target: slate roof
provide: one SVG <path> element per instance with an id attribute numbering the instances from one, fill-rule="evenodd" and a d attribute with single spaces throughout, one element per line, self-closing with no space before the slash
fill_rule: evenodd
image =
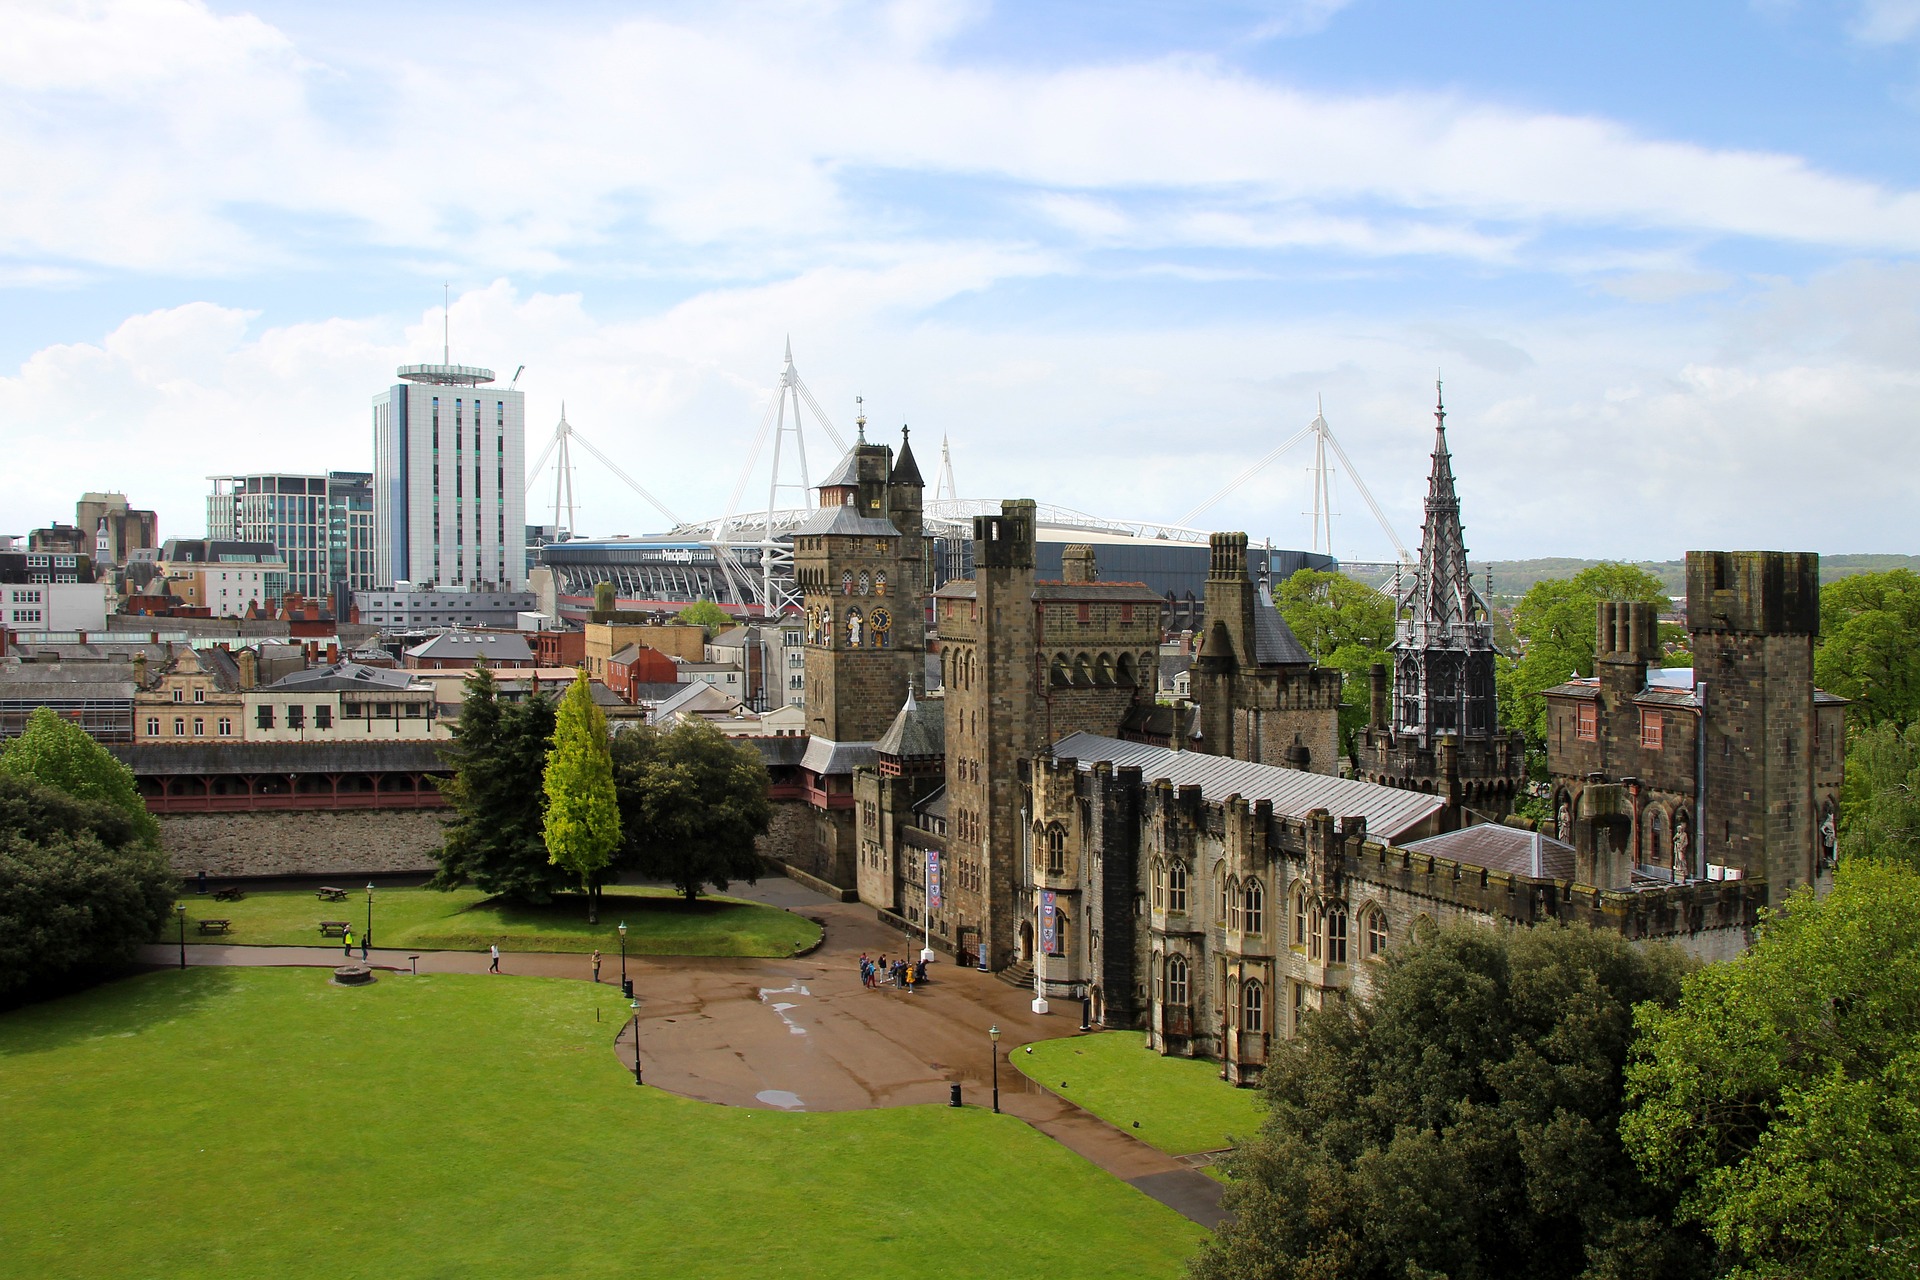
<path id="1" fill-rule="evenodd" d="M 1076 732 L 1053 744 L 1052 753 L 1057 759 L 1075 758 L 1081 769 L 1089 772 L 1097 761 L 1107 761 L 1118 767 L 1139 766 L 1146 781 L 1168 780 L 1177 786 L 1199 785 L 1208 799 L 1221 800 L 1234 793 L 1249 801 L 1270 800 L 1276 813 L 1298 818 L 1315 809 L 1326 809 L 1336 817 L 1364 816 L 1369 834 L 1389 841 L 1416 827 L 1445 807 L 1445 800 L 1435 795 L 1190 751 L 1183 751 Z"/>
<path id="2" fill-rule="evenodd" d="M 1570 846 L 1543 834 L 1504 824 L 1481 824 L 1411 842 L 1404 847 L 1471 866 L 1542 878 L 1572 880 L 1575 872 L 1575 850 Z"/>
<path id="3" fill-rule="evenodd" d="M 855 769 L 873 766 L 875 760 L 875 744 L 868 742 L 839 742 L 819 737 L 811 737 L 800 763 L 802 767 L 818 775 L 851 774 Z"/>
<path id="4" fill-rule="evenodd" d="M 334 692 L 383 689 L 393 691 L 404 691 L 416 680 L 414 673 L 401 670 L 373 667 L 351 662 L 342 662 L 294 672 L 265 687 L 263 691 L 282 692 Z"/>
<path id="5" fill-rule="evenodd" d="M 244 743 L 118 744 L 107 749 L 139 776 L 180 776 L 227 773 L 269 773 L 273 774 L 351 772 L 446 772 L 450 767 L 440 754 L 440 743 L 418 740 L 385 743 L 342 741 L 319 743 Z"/>
<path id="6" fill-rule="evenodd" d="M 944 820 L 949 816 L 948 793 L 947 788 L 942 785 L 918 803 L 913 806 L 914 812 Z"/>
<path id="7" fill-rule="evenodd" d="M 1261 665 L 1312 665 L 1312 659 L 1288 626 L 1265 591 L 1257 593 L 1254 611 L 1254 660 Z"/>
<path id="8" fill-rule="evenodd" d="M 902 433 L 902 445 L 889 478 L 890 484 L 908 484 L 924 487 L 924 482 L 911 450 L 908 430 L 903 426 Z"/>
<path id="9" fill-rule="evenodd" d="M 682 686 L 681 691 L 658 703 L 654 709 L 655 719 L 662 718 L 684 710 L 696 713 L 708 711 L 726 711 L 743 705 L 740 700 L 705 682 L 694 682 Z"/>
<path id="10" fill-rule="evenodd" d="M 863 516 L 852 506 L 838 505 L 818 508 L 790 531 L 794 535 L 851 535 L 867 537 L 897 537 L 899 532 L 889 520 L 879 517 Z"/>
<path id="11" fill-rule="evenodd" d="M 875 754 L 900 758 L 920 758 L 945 755 L 945 703 L 938 701 L 919 702 L 910 690 L 906 701 L 892 723 L 875 745 Z"/>
<path id="12" fill-rule="evenodd" d="M 131 663 L 103 662 L 50 663 L 0 663 L 0 701 L 19 702 L 78 700 L 131 701 L 136 691 Z"/>
<path id="13" fill-rule="evenodd" d="M 858 471 L 858 456 L 857 447 L 848 450 L 834 470 L 827 478 L 819 483 L 816 488 L 857 486 L 859 482 Z"/>
<path id="14" fill-rule="evenodd" d="M 409 657 L 426 660 L 473 662 L 482 656 L 490 661 L 530 661 L 533 655 L 525 639 L 521 635 L 454 630 L 442 633 L 406 651 Z"/>

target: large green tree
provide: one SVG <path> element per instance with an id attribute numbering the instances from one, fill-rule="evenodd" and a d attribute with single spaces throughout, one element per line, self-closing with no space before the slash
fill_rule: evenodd
<path id="1" fill-rule="evenodd" d="M 1920 577 L 1904 568 L 1882 573 L 1857 574 L 1821 587 L 1821 635 L 1815 656 L 1815 681 L 1821 688 L 1852 700 L 1848 710 L 1850 722 L 1864 728 L 1887 722 L 1904 726 L 1920 720 L 1920 646 L 1913 642 L 1920 629 Z"/>
<path id="2" fill-rule="evenodd" d="M 1822 900 L 1803 888 L 1764 921 L 1755 945 L 1740 958 L 1689 975 L 1678 1007 L 1648 1007 L 1638 1015 L 1642 1034 L 1626 1078 L 1631 1108 L 1622 1127 L 1627 1146 L 1647 1174 L 1665 1186 L 1682 1219 L 1704 1225 L 1723 1252 L 1729 1275 L 1768 1280 L 1855 1280 L 1920 1274 L 1920 873 L 1895 863 L 1850 859 L 1837 870 L 1832 891 Z"/>
<path id="3" fill-rule="evenodd" d="M 543 835 L 551 862 L 565 869 L 588 894 L 588 921 L 597 923 L 600 890 L 620 842 L 621 819 L 615 792 L 606 718 L 591 697 L 591 684 L 582 669 L 561 700 L 543 782 L 547 802 Z"/>
<path id="4" fill-rule="evenodd" d="M 118 805 L 76 797 L 17 773 L 0 772 L 0 1003 L 43 993 L 80 980 L 103 976 L 133 961 L 138 946 L 151 940 L 170 915 L 177 884 L 165 859 L 137 822 Z"/>
<path id="5" fill-rule="evenodd" d="M 1587 568 L 1568 579 L 1544 579 L 1534 584 L 1514 606 L 1511 628 L 1522 652 L 1517 661 L 1502 661 L 1497 668 L 1497 693 L 1507 727 L 1523 731 L 1536 751 L 1544 746 L 1546 730 L 1545 690 L 1577 676 L 1592 676 L 1596 658 L 1597 604 L 1602 601 L 1646 601 L 1665 606 L 1671 602 L 1660 580 L 1643 569 L 1628 564 L 1604 563 Z"/>
<path id="6" fill-rule="evenodd" d="M 670 881 L 691 901 L 708 885 L 723 893 L 733 879 L 754 883 L 762 866 L 754 843 L 771 825 L 770 777 L 757 750 L 731 741 L 706 722 L 688 717 L 665 733 L 651 726 L 640 726 L 617 735 L 613 745 L 614 770 L 621 811 L 623 839 L 621 863 L 651 878 Z"/>
<path id="7" fill-rule="evenodd" d="M 1234 1216 L 1197 1256 L 1192 1273 L 1201 1280 L 1502 1280 L 1510 1277 L 1687 1280 L 1701 1275 L 1706 1249 L 1699 1233 L 1670 1226 L 1667 1202 L 1638 1173 L 1618 1138 L 1622 1068 L 1628 1057 L 1635 1004 L 1675 1000 L 1686 962 L 1668 948 L 1641 949 L 1613 934 L 1574 925 L 1505 930 L 1461 924 L 1413 940 L 1391 955 L 1372 1003 L 1342 1002 L 1308 1018 L 1299 1036 L 1276 1043 L 1263 1084 L 1269 1111 L 1259 1134 L 1228 1159 L 1225 1206 Z"/>
<path id="8" fill-rule="evenodd" d="M 462 710 L 450 744 L 442 749 L 455 774 L 440 784 L 452 810 L 434 888 L 451 889 L 471 883 L 489 893 L 531 903 L 546 903 L 569 883 L 565 871 L 550 862 L 544 838 L 545 795 L 542 783 L 555 722 L 552 699 L 542 695 L 519 702 L 504 702 L 492 673 L 481 663 L 465 683 Z"/>
<path id="9" fill-rule="evenodd" d="M 33 711 L 22 734 L 0 747 L 0 771 L 36 780 L 77 799 L 104 803 L 127 816 L 139 840 L 157 847 L 160 829 L 140 797 L 133 772 L 81 729 L 45 706 Z"/>
<path id="10" fill-rule="evenodd" d="M 1340 723 L 1342 749 L 1351 754 L 1352 735 L 1368 721 L 1370 692 L 1369 671 L 1375 663 L 1389 663 L 1388 648 L 1395 634 L 1396 610 L 1391 597 L 1340 573 L 1301 569 L 1281 583 L 1275 597 L 1276 608 L 1295 635 L 1319 664 L 1339 669 L 1344 677 Z"/>
<path id="11" fill-rule="evenodd" d="M 708 639 L 734 625 L 734 620 L 712 600 L 697 600 L 678 612 L 676 621 L 683 624 L 702 626 Z"/>
<path id="12" fill-rule="evenodd" d="M 1887 721 L 1849 734 L 1840 815 L 1840 851 L 1843 857 L 1876 857 L 1900 861 L 1920 869 L 1920 725 L 1904 727 Z"/>

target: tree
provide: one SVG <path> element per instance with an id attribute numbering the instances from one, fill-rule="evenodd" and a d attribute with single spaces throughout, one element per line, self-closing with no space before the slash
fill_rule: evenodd
<path id="1" fill-rule="evenodd" d="M 650 878 L 671 881 L 690 902 L 708 885 L 723 893 L 733 879 L 755 883 L 761 866 L 754 842 L 771 824 L 770 781 L 762 759 L 753 748 L 734 743 L 704 721 L 688 717 L 666 733 L 647 725 L 621 733 L 612 746 L 624 835 L 621 862 Z"/>
<path id="2" fill-rule="evenodd" d="M 540 695 L 519 703 L 502 702 L 493 675 L 482 662 L 465 683 L 462 711 L 450 745 L 442 750 L 456 772 L 439 784 L 453 811 L 433 887 L 449 890 L 472 882 L 487 893 L 531 903 L 545 903 L 568 882 L 564 871 L 550 862 L 544 838 L 545 797 L 542 781 L 555 721 L 552 700 Z"/>
<path id="3" fill-rule="evenodd" d="M 1849 735 L 1840 810 L 1840 852 L 1846 858 L 1874 857 L 1904 862 L 1920 870 L 1920 725 L 1903 728 L 1887 721 Z"/>
<path id="4" fill-rule="evenodd" d="M 717 632 L 734 626 L 734 620 L 713 601 L 703 599 L 694 602 L 676 614 L 676 622 L 688 625 L 698 625 L 704 628 L 706 638 L 711 639 Z"/>
<path id="5" fill-rule="evenodd" d="M 1229 1157 L 1225 1206 L 1234 1216 L 1203 1248 L 1192 1269 L 1200 1280 L 1398 1280 L 1414 1278 L 1698 1277 L 1706 1248 L 1699 1233 L 1670 1227 L 1665 1203 L 1627 1157 L 1618 1135 L 1622 1068 L 1628 1057 L 1636 1003 L 1672 1003 L 1686 962 L 1670 948 L 1640 949 L 1613 933 L 1560 925 L 1508 930 L 1461 924 L 1420 937 L 1390 955 L 1373 1003 L 1335 1002 L 1307 1019 L 1299 1035 L 1275 1045 L 1263 1084 L 1269 1112 L 1258 1135 Z"/>
<path id="6" fill-rule="evenodd" d="M 158 848 L 159 827 L 142 800 L 132 771 L 81 729 L 44 705 L 33 712 L 23 733 L 0 748 L 0 771 L 36 780 L 77 799 L 106 804 L 126 815 L 140 841 Z"/>
<path id="7" fill-rule="evenodd" d="M 1804 887 L 1764 918 L 1755 945 L 1738 959 L 1688 976 L 1678 1008 L 1646 1008 L 1637 1016 L 1641 1037 L 1626 1077 L 1630 1107 L 1622 1128 L 1627 1147 L 1643 1170 L 1674 1198 L 1681 1219 L 1705 1226 L 1737 1277 L 1815 1280 L 1913 1276 L 1920 1267 L 1920 1029 L 1920 873 L 1897 863 L 1850 859 L 1837 870 L 1832 891 L 1820 900 Z"/>
<path id="8" fill-rule="evenodd" d="M 1920 719 L 1920 651 L 1911 640 L 1920 628 L 1920 577 L 1905 568 L 1886 572 L 1854 575 L 1824 586 L 1820 594 L 1821 637 L 1815 653 L 1814 682 L 1826 691 L 1851 699 L 1849 721 L 1864 728 L 1887 722 L 1903 726 Z"/>
<path id="9" fill-rule="evenodd" d="M 1295 635 L 1319 664 L 1341 670 L 1343 678 L 1340 730 L 1342 747 L 1351 754 L 1352 735 L 1367 723 L 1370 712 L 1370 670 L 1373 665 L 1390 663 L 1388 648 L 1394 637 L 1397 611 L 1391 598 L 1341 573 L 1301 569 L 1281 583 L 1275 598 L 1276 608 Z"/>
<path id="10" fill-rule="evenodd" d="M 152 940 L 170 915 L 177 883 L 164 857 L 132 816 L 115 804 L 77 798 L 25 775 L 0 771 L 0 1002 L 43 993 L 78 980 L 105 975 L 133 961 L 139 945 Z"/>
<path id="11" fill-rule="evenodd" d="M 544 777 L 547 804 L 544 822 L 544 838 L 551 862 L 566 869 L 588 894 L 588 922 L 597 924 L 600 887 L 620 841 L 621 825 L 613 778 L 606 718 L 591 697 L 591 684 L 582 669 L 561 700 Z"/>
<path id="12" fill-rule="evenodd" d="M 1660 580 L 1642 568 L 1610 561 L 1584 569 L 1569 579 L 1544 579 L 1531 586 L 1513 609 L 1512 628 L 1523 653 L 1517 661 L 1502 661 L 1495 672 L 1503 719 L 1509 727 L 1523 731 L 1536 751 L 1544 747 L 1546 728 L 1545 690 L 1567 681 L 1573 675 L 1592 676 L 1596 657 L 1597 604 L 1602 601 L 1645 601 L 1665 606 L 1671 603 Z"/>

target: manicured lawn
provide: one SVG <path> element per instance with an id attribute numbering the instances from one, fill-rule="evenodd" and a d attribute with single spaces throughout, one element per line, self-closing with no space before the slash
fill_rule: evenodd
<path id="1" fill-rule="evenodd" d="M 154 973 L 0 1019 L 0 1277 L 679 1277 L 1176 1276 L 1200 1229 L 1008 1116 L 938 1106 L 813 1115 L 716 1107 L 635 1086 L 610 1047 L 623 1007 L 615 991 L 574 980 L 386 975 L 373 988 L 335 988 L 321 969 L 202 968 Z"/>
<path id="2" fill-rule="evenodd" d="M 1263 1114 L 1257 1090 L 1236 1088 L 1220 1080 L 1218 1064 L 1203 1060 L 1164 1057 L 1146 1050 L 1144 1033 L 1104 1032 L 1033 1044 L 1031 1055 L 1018 1048 L 1008 1058 L 1025 1074 L 1105 1120 L 1169 1154 L 1180 1155 L 1225 1148 L 1256 1132 Z"/>
<path id="3" fill-rule="evenodd" d="M 638 955 L 786 956 L 815 943 L 821 927 L 791 911 L 725 897 L 704 897 L 690 904 L 664 889 L 623 886 L 603 893 L 598 926 L 588 926 L 584 898 L 563 898 L 546 907 L 527 907 L 496 900 L 473 888 L 446 892 L 420 888 L 375 888 L 373 942 L 377 947 L 425 950 L 482 950 L 496 943 L 509 950 L 619 954 L 618 923 L 628 923 L 627 952 Z M 358 935 L 367 920 L 364 885 L 342 902 L 320 902 L 311 889 L 250 892 L 238 903 L 187 895 L 187 939 L 257 945 L 319 945 L 321 920 L 348 920 Z M 195 922 L 203 918 L 230 918 L 234 924 L 231 935 L 201 938 Z M 158 941 L 175 941 L 177 924 L 170 920 Z"/>

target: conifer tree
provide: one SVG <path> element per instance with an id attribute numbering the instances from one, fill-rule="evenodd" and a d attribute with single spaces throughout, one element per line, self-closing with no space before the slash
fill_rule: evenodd
<path id="1" fill-rule="evenodd" d="M 453 732 L 455 741 L 442 751 L 456 769 L 453 777 L 439 784 L 455 814 L 448 823 L 440 869 L 431 886 L 448 890 L 471 883 L 488 893 L 531 903 L 546 903 L 567 883 L 564 871 L 550 863 L 543 833 L 545 802 L 542 780 L 555 721 L 552 700 L 539 695 L 520 703 L 502 702 L 492 673 L 481 663 L 466 683 L 461 716 Z"/>
<path id="2" fill-rule="evenodd" d="M 589 923 L 596 923 L 600 888 L 620 840 L 620 815 L 615 794 L 606 718 L 592 700 L 590 683 L 582 669 L 562 699 L 558 711 L 552 748 L 548 755 L 544 783 L 547 805 L 544 826 L 545 843 L 552 863 L 567 870 L 588 894 Z"/>

